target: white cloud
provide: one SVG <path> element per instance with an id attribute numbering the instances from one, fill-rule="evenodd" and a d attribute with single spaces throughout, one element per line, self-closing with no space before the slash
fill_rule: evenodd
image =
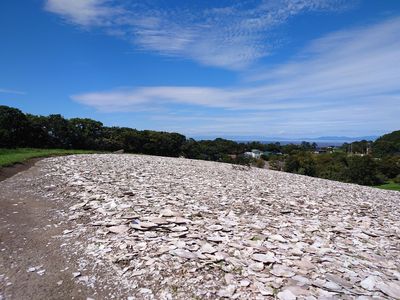
<path id="1" fill-rule="evenodd" d="M 154 129 L 180 132 L 190 136 L 271 136 L 288 138 L 297 137 L 314 137 L 330 135 L 358 136 L 385 133 L 399 129 L 397 120 L 400 110 L 396 105 L 400 100 L 400 96 L 387 98 L 384 102 L 377 98 L 368 99 L 369 103 L 357 104 L 335 107 L 321 107 L 313 109 L 308 109 L 280 111 L 224 111 L 211 115 L 207 112 L 199 112 L 188 115 L 175 113 L 151 114 L 149 118 Z M 381 104 L 390 106 L 385 109 Z"/>
<path id="2" fill-rule="evenodd" d="M 150 1 L 65 0 L 47 0 L 45 7 L 47 11 L 57 14 L 70 22 L 84 27 L 93 26 L 103 28 L 107 34 L 123 38 L 133 43 L 136 48 L 155 52 L 164 55 L 194 60 L 202 64 L 232 69 L 240 69 L 246 67 L 256 60 L 269 54 L 275 46 L 275 41 L 270 37 L 270 33 L 276 26 L 289 20 L 293 16 L 309 11 L 334 10 L 342 9 L 348 5 L 346 1 L 340 0 L 265 0 L 229 1 L 231 4 L 225 6 L 215 3 L 213 7 L 201 8 L 190 2 L 182 2 L 178 7 L 171 4 L 167 6 L 156 6 Z"/>
<path id="3" fill-rule="evenodd" d="M 25 95 L 26 93 L 21 91 L 6 89 L 0 88 L 0 93 L 11 94 L 21 95 Z"/>
<path id="4" fill-rule="evenodd" d="M 47 0 L 45 6 L 45 10 L 57 14 L 61 16 L 66 20 L 75 24 L 82 26 L 100 26 L 109 25 L 111 22 L 111 18 L 115 17 L 118 12 L 121 13 L 122 11 L 118 8 L 113 7 L 109 5 L 110 1 L 104 0 Z"/>
<path id="5" fill-rule="evenodd" d="M 348 124 L 342 128 L 362 130 L 363 127 L 375 126 L 376 130 L 384 127 L 393 129 L 397 126 L 400 113 L 400 43 L 398 36 L 400 29 L 400 18 L 396 18 L 371 26 L 333 33 L 314 41 L 296 58 L 265 73 L 259 72 L 249 78 L 250 82 L 234 87 L 221 88 L 205 87 L 162 87 L 142 87 L 80 94 L 71 97 L 76 101 L 103 111 L 133 111 L 150 107 L 168 108 L 172 105 L 186 107 L 197 107 L 201 109 L 216 108 L 224 114 L 240 113 L 239 120 L 248 119 L 248 125 L 244 127 L 259 128 L 259 124 L 254 119 L 245 117 L 255 110 L 262 112 L 265 122 L 273 127 L 277 125 L 286 130 L 292 127 L 298 129 L 311 128 L 328 129 L 337 124 Z M 207 127 L 216 125 L 205 121 L 196 129 L 206 131 Z M 225 123 L 225 128 L 230 130 L 237 127 Z M 275 115 L 274 121 L 265 117 Z M 284 119 L 284 123 L 275 121 Z"/>

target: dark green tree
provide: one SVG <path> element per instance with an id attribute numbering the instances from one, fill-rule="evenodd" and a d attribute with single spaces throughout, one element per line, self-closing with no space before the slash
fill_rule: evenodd
<path id="1" fill-rule="evenodd" d="M 299 151 L 290 155 L 289 155 L 285 161 L 285 165 L 284 170 L 287 172 L 295 173 L 305 175 L 311 176 L 315 176 L 316 174 L 316 165 L 315 160 L 311 152 L 305 151 Z"/>
<path id="2" fill-rule="evenodd" d="M 381 183 L 381 181 L 377 175 L 378 175 L 377 165 L 375 161 L 369 156 L 352 156 L 347 159 L 348 166 L 347 171 L 347 176 L 348 182 L 356 183 L 362 185 L 375 185 Z"/>
<path id="3" fill-rule="evenodd" d="M 400 130 L 396 131 L 391 132 L 393 133 L 386 134 L 382 136 L 375 141 L 372 146 L 373 155 L 379 157 L 390 155 L 400 154 Z"/>
<path id="4" fill-rule="evenodd" d="M 103 123 L 86 118 L 74 118 L 69 120 L 69 125 L 71 144 L 74 148 L 79 149 L 87 149 L 98 150 L 101 144 L 101 140 L 103 131 Z"/>
<path id="5" fill-rule="evenodd" d="M 29 131 L 29 124 L 28 120 L 24 114 L 18 109 L 5 106 L 0 106 L 0 147 L 8 147 L 10 148 L 27 146 L 28 144 L 27 136 Z"/>
<path id="6" fill-rule="evenodd" d="M 384 158 L 377 160 L 377 164 L 378 170 L 386 179 L 392 179 L 399 175 L 400 173 L 400 156 L 385 156 Z"/>
<path id="7" fill-rule="evenodd" d="M 46 131 L 49 138 L 49 146 L 55 148 L 71 148 L 74 146 L 72 140 L 74 132 L 70 126 L 70 121 L 69 121 L 59 114 L 48 115 L 44 124 L 44 127 Z"/>
<path id="8" fill-rule="evenodd" d="M 319 177 L 333 180 L 342 181 L 348 181 L 347 174 L 348 164 L 347 166 L 346 154 L 342 153 L 328 153 L 324 154 L 320 154 L 315 157 L 316 161 L 316 176 Z"/>

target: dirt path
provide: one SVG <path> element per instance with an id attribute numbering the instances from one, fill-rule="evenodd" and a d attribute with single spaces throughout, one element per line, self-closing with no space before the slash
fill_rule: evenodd
<path id="1" fill-rule="evenodd" d="M 79 269 L 76 261 L 67 259 L 60 250 L 60 240 L 56 238 L 66 229 L 64 225 L 58 223 L 54 212 L 59 203 L 46 199 L 32 193 L 29 187 L 34 183 L 39 171 L 39 167 L 28 168 L 41 159 L 35 159 L 27 163 L 2 170 L 0 181 L 0 208 L 0 299 L 72 299 L 103 298 L 93 290 L 81 284 L 74 278 L 73 273 Z M 23 170 L 25 171 L 3 181 L 3 179 Z"/>
<path id="2" fill-rule="evenodd" d="M 0 182 L 17 174 L 23 171 L 27 170 L 33 166 L 39 161 L 43 159 L 44 158 L 33 158 L 28 160 L 21 163 L 17 163 L 7 167 L 0 167 Z"/>

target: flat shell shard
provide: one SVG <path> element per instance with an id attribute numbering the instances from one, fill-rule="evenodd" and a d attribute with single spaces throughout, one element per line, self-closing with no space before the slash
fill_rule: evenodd
<path id="1" fill-rule="evenodd" d="M 258 253 L 252 255 L 252 258 L 253 260 L 265 263 L 272 263 L 276 262 L 276 259 L 274 253 L 270 252 L 266 254 L 262 254 Z"/>
<path id="2" fill-rule="evenodd" d="M 173 211 L 170 209 L 165 209 L 160 211 L 160 216 L 163 217 L 180 217 L 181 215 L 180 213 Z"/>
<path id="3" fill-rule="evenodd" d="M 277 295 L 278 299 L 283 300 L 296 300 L 296 296 L 289 290 L 287 289 L 283 291 L 278 293 Z"/>
<path id="4" fill-rule="evenodd" d="M 293 286 L 287 286 L 283 289 L 285 290 L 288 290 L 297 297 L 301 296 L 305 296 L 310 295 L 310 291 L 305 288 L 295 285 L 291 285 Z"/>
<path id="5" fill-rule="evenodd" d="M 342 291 L 342 287 L 336 283 L 331 281 L 328 281 L 321 286 L 326 289 L 331 291 L 335 291 L 339 292 Z"/>
<path id="6" fill-rule="evenodd" d="M 171 228 L 171 231 L 176 232 L 183 232 L 188 230 L 189 229 L 185 226 L 178 226 Z"/>
<path id="7" fill-rule="evenodd" d="M 367 290 L 371 291 L 375 290 L 375 287 L 377 283 L 376 278 L 375 276 L 368 276 L 368 277 L 361 281 L 360 283 L 361 287 L 362 287 Z"/>
<path id="8" fill-rule="evenodd" d="M 217 248 L 216 250 L 211 244 L 207 243 L 205 244 L 200 248 L 200 252 L 205 253 L 213 254 L 213 253 L 217 252 Z"/>
<path id="9" fill-rule="evenodd" d="M 274 265 L 272 270 L 270 271 L 271 273 L 272 274 L 279 277 L 292 277 L 296 274 L 292 271 L 292 269 L 282 265 Z"/>
<path id="10" fill-rule="evenodd" d="M 158 224 L 151 222 L 139 222 L 138 225 L 143 228 L 150 228 L 157 227 L 158 225 Z"/>
<path id="11" fill-rule="evenodd" d="M 36 273 L 41 276 L 45 274 L 45 270 L 43 269 L 36 272 Z"/>
<path id="12" fill-rule="evenodd" d="M 139 289 L 139 293 L 144 294 L 152 294 L 153 293 L 151 289 L 144 288 L 140 288 L 142 289 Z"/>
<path id="13" fill-rule="evenodd" d="M 256 263 L 251 263 L 249 266 L 250 269 L 254 271 L 259 272 L 263 270 L 264 268 L 264 264 L 260 262 L 254 262 Z"/>
<path id="14" fill-rule="evenodd" d="M 139 218 L 139 215 L 134 213 L 127 213 L 122 216 L 120 217 L 123 219 L 135 219 Z"/>
<path id="15" fill-rule="evenodd" d="M 258 289 L 259 293 L 264 296 L 270 296 L 274 295 L 274 289 L 269 286 L 265 284 L 260 282 L 256 282 L 255 284 Z"/>
<path id="16" fill-rule="evenodd" d="M 240 285 L 244 287 L 247 287 L 252 283 L 248 280 L 245 279 L 240 281 Z"/>
<path id="17" fill-rule="evenodd" d="M 231 298 L 234 294 L 236 290 L 236 286 L 234 285 L 228 285 L 228 286 L 218 291 L 217 295 L 220 297 L 227 298 Z"/>
<path id="18" fill-rule="evenodd" d="M 168 235 L 172 238 L 181 238 L 186 236 L 188 232 L 186 231 L 182 232 L 173 232 Z"/>
<path id="19" fill-rule="evenodd" d="M 70 207 L 70 210 L 75 211 L 73 210 L 77 210 L 83 207 L 88 203 L 86 202 L 81 202 L 83 203 L 79 203 L 74 205 Z"/>
<path id="20" fill-rule="evenodd" d="M 234 281 L 234 275 L 230 273 L 226 273 L 224 276 L 225 281 L 228 285 L 233 283 Z"/>
<path id="21" fill-rule="evenodd" d="M 212 231 L 219 231 L 223 229 L 223 226 L 219 225 L 211 225 L 209 226 L 205 229 Z"/>
<path id="22" fill-rule="evenodd" d="M 159 225 L 164 225 L 169 224 L 168 220 L 164 218 L 160 217 L 147 217 L 143 219 L 151 223 L 153 223 Z"/>
<path id="23" fill-rule="evenodd" d="M 152 229 L 153 229 L 159 226 L 158 224 L 151 222 L 144 222 L 132 221 L 129 226 L 134 229 L 139 230 L 146 231 Z"/>
<path id="24" fill-rule="evenodd" d="M 392 282 L 387 282 L 378 284 L 377 288 L 383 293 L 390 297 L 394 298 L 395 299 L 400 299 L 400 281 L 394 282 L 394 281 Z"/>
<path id="25" fill-rule="evenodd" d="M 306 286 L 311 284 L 311 280 L 307 278 L 300 275 L 296 275 L 291 278 L 291 279 L 295 281 L 298 286 Z"/>
<path id="26" fill-rule="evenodd" d="M 119 225 L 115 226 L 112 226 L 107 228 L 109 232 L 117 234 L 122 234 L 128 232 L 129 228 L 129 226 L 125 225 Z"/>
<path id="27" fill-rule="evenodd" d="M 362 232 L 365 234 L 370 236 L 371 237 L 377 237 L 381 236 L 381 234 L 373 233 L 375 232 L 363 230 Z"/>
<path id="28" fill-rule="evenodd" d="M 125 254 L 118 257 L 114 259 L 114 262 L 117 263 L 124 262 L 128 262 L 135 258 L 136 254 L 130 253 L 126 254 Z"/>
<path id="29" fill-rule="evenodd" d="M 221 242 L 225 241 L 225 238 L 220 236 L 211 236 L 207 237 L 208 242 L 209 241 L 216 242 Z"/>
<path id="30" fill-rule="evenodd" d="M 305 258 L 304 258 L 299 261 L 295 261 L 294 264 L 296 266 L 301 270 L 306 272 L 304 273 L 308 273 L 311 270 L 315 269 L 315 265 L 309 260 Z"/>
<path id="31" fill-rule="evenodd" d="M 177 249 L 170 251 L 170 255 L 171 253 L 172 255 L 187 259 L 196 259 L 198 258 L 197 254 L 191 252 L 186 250 L 180 249 Z"/>
<path id="32" fill-rule="evenodd" d="M 116 226 L 120 223 L 118 223 L 114 221 L 112 222 L 108 221 L 104 221 L 100 220 L 101 221 L 95 221 L 90 223 L 90 225 L 95 226 Z"/>
<path id="33" fill-rule="evenodd" d="M 353 288 L 353 284 L 351 283 L 347 280 L 343 278 L 336 275 L 330 274 L 326 274 L 325 276 L 328 280 L 337 284 L 348 289 L 349 289 Z"/>
<path id="34" fill-rule="evenodd" d="M 171 217 L 173 218 L 168 218 L 167 221 L 171 223 L 180 224 L 187 224 L 191 222 L 189 221 L 191 220 L 180 217 Z"/>
<path id="35" fill-rule="evenodd" d="M 278 234 L 276 235 L 272 235 L 268 237 L 269 240 L 276 241 L 280 242 L 285 243 L 287 242 L 285 238 Z"/>

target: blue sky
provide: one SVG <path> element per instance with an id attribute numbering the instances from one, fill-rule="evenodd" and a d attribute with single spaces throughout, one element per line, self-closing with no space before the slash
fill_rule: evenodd
<path id="1" fill-rule="evenodd" d="M 400 1 L 394 0 L 346 0 L 221 0 L 217 1 L 171 0 L 114 0 L 8 0 L 0 2 L 0 104 L 12 106 L 33 114 L 60 113 L 66 117 L 87 117 L 102 121 L 106 125 L 179 132 L 191 136 L 251 136 L 293 138 L 339 135 L 352 136 L 377 135 L 400 129 Z"/>

